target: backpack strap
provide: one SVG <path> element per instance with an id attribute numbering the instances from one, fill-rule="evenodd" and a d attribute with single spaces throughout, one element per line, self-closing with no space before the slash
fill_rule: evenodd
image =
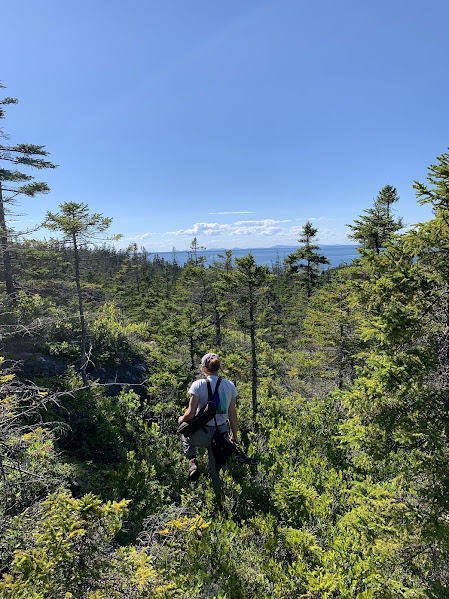
<path id="1" fill-rule="evenodd" d="M 218 377 L 217 383 L 213 393 L 212 392 L 212 388 L 209 379 L 206 379 L 208 390 L 208 401 L 213 401 L 217 408 L 220 402 L 216 403 L 215 404 L 214 397 L 216 391 L 217 391 L 222 380 L 221 377 Z M 218 423 L 217 425 L 216 415 L 214 415 L 214 419 L 216 430 L 217 431 L 219 430 Z"/>
<path id="2" fill-rule="evenodd" d="M 210 381 L 206 379 L 208 391 L 208 401 L 212 401 L 215 403 L 214 401 L 214 397 L 215 393 L 218 389 L 222 380 L 219 376 L 217 382 L 217 383 L 213 393 Z M 215 404 L 218 407 L 219 402 Z"/>

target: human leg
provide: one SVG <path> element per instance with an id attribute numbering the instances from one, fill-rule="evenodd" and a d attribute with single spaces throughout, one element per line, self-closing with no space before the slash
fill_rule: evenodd
<path id="1" fill-rule="evenodd" d="M 187 476 L 190 481 L 195 481 L 199 478 L 201 473 L 199 468 L 197 458 L 196 460 L 197 452 L 197 446 L 193 444 L 190 437 L 185 437 L 183 434 L 181 437 L 183 451 L 189 461 L 188 470 Z"/>
<path id="2" fill-rule="evenodd" d="M 190 480 L 196 480 L 199 476 L 198 464 L 196 460 L 197 452 L 197 447 L 204 447 L 208 449 L 208 457 L 210 472 L 214 488 L 217 492 L 222 484 L 213 454 L 211 448 L 211 441 L 216 429 L 213 427 L 205 426 L 194 433 L 189 437 L 181 436 L 184 454 L 189 458 L 189 463 L 188 476 Z M 220 432 L 224 433 L 229 432 L 225 424 L 219 427 Z"/>
<path id="3" fill-rule="evenodd" d="M 181 435 L 182 447 L 184 453 L 189 459 L 191 458 L 195 458 L 197 455 L 197 446 L 193 444 L 190 437 L 186 437 L 183 435 Z"/>
<path id="4" fill-rule="evenodd" d="M 181 436 L 183 452 L 189 460 L 188 473 L 188 479 L 191 481 L 197 481 L 201 473 L 199 468 L 197 458 L 196 460 L 198 447 L 206 447 L 208 446 L 210 434 L 208 429 L 205 427 L 188 437 L 183 435 Z"/>
<path id="5" fill-rule="evenodd" d="M 208 446 L 208 459 L 210 472 L 212 481 L 215 491 L 220 491 L 221 489 L 222 483 L 216 463 L 215 458 L 213 454 L 211 446 Z"/>

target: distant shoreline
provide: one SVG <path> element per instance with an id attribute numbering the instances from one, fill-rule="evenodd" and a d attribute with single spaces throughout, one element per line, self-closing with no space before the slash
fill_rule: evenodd
<path id="1" fill-rule="evenodd" d="M 245 251 L 249 253 L 253 251 L 268 250 L 285 250 L 296 249 L 305 244 L 296 244 L 294 245 L 281 245 L 245 248 L 240 247 L 226 248 L 221 248 L 209 247 L 204 250 L 198 250 L 198 254 L 211 252 L 240 251 Z M 147 252 L 151 254 L 170 254 L 174 251 L 177 253 L 192 252 L 191 248 L 183 249 L 174 248 L 176 250 L 154 250 L 148 249 Z M 362 246 L 355 244 L 316 244 L 321 248 L 332 248 L 336 247 L 349 248 L 358 248 Z"/>
<path id="2" fill-rule="evenodd" d="M 226 251 L 231 251 L 233 259 L 243 257 L 250 253 L 254 256 L 255 261 L 259 266 L 264 264 L 270 267 L 280 264 L 282 265 L 287 256 L 297 250 L 301 245 L 293 246 L 274 246 L 266 248 L 234 248 L 230 250 L 220 248 L 214 249 L 197 250 L 196 256 L 203 258 L 203 261 L 207 266 L 222 260 L 219 256 L 224 256 Z M 350 264 L 354 259 L 358 257 L 357 248 L 361 246 L 340 244 L 330 245 L 326 245 L 322 244 L 317 252 L 324 255 L 328 258 L 330 263 L 322 266 L 320 270 L 324 270 L 346 264 Z M 160 258 L 173 264 L 174 260 L 181 266 L 185 264 L 194 254 L 193 250 L 176 250 L 160 252 L 148 252 L 149 259 L 154 258 Z"/>

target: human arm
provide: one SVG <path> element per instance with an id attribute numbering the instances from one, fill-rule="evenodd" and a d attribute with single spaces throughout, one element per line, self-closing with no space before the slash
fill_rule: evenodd
<path id="1" fill-rule="evenodd" d="M 236 408 L 236 397 L 233 397 L 229 406 L 228 411 L 228 416 L 230 423 L 231 430 L 231 434 L 230 441 L 237 443 L 238 437 L 238 422 Z"/>
<path id="2" fill-rule="evenodd" d="M 197 408 L 198 408 L 199 401 L 199 397 L 191 393 L 190 398 L 189 405 L 187 409 L 183 415 L 178 418 L 178 423 L 181 424 L 182 422 L 186 422 L 190 420 L 195 416 Z"/>

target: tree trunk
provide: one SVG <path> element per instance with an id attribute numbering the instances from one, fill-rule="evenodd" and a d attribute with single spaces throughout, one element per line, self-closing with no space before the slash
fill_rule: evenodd
<path id="1" fill-rule="evenodd" d="M 79 312 L 81 331 L 81 373 L 84 385 L 89 387 L 89 383 L 86 372 L 88 359 L 87 345 L 89 341 L 87 331 L 85 320 L 80 280 L 79 257 L 76 235 L 73 233 L 74 256 L 75 262 L 75 278 L 78 296 Z"/>
<path id="2" fill-rule="evenodd" d="M 343 389 L 343 366 L 344 352 L 342 347 L 344 335 L 344 329 L 343 324 L 340 323 L 339 327 L 340 337 L 339 359 L 338 380 L 338 389 L 341 390 Z"/>
<path id="3" fill-rule="evenodd" d="M 221 335 L 221 320 L 220 315 L 216 307 L 214 307 L 215 317 L 215 327 L 216 343 L 217 347 L 221 347 L 221 340 L 222 342 Z"/>
<path id="4" fill-rule="evenodd" d="M 191 363 L 191 371 L 194 372 L 195 370 L 195 357 L 194 344 L 194 340 L 192 335 L 190 335 L 189 338 L 189 347 Z"/>
<path id="5" fill-rule="evenodd" d="M 139 264 L 138 259 L 139 258 L 135 257 L 134 264 L 135 267 L 136 283 L 137 292 L 140 293 L 140 281 Z"/>
<path id="6" fill-rule="evenodd" d="M 205 316 L 205 304 L 207 300 L 208 293 L 207 292 L 207 284 L 205 279 L 205 275 L 204 271 L 201 275 L 202 293 L 201 291 L 200 300 L 200 308 L 201 316 L 204 320 Z"/>
<path id="7" fill-rule="evenodd" d="M 375 246 L 376 254 L 379 255 L 380 253 L 380 249 L 381 243 L 376 234 L 375 241 Z"/>
<path id="8" fill-rule="evenodd" d="M 9 298 L 14 302 L 15 298 L 15 292 L 12 275 L 11 257 L 8 246 L 8 240 L 5 217 L 5 213 L 3 199 L 1 181 L 0 184 L 0 243 L 2 251 L 4 274 L 4 279 L 6 286 L 6 291 Z"/>
<path id="9" fill-rule="evenodd" d="M 169 299 L 170 297 L 170 280 L 169 275 L 167 272 L 165 277 L 166 289 L 166 299 Z"/>
<path id="10" fill-rule="evenodd" d="M 307 298 L 310 299 L 311 295 L 311 272 L 312 268 L 311 267 L 309 259 L 307 262 L 307 275 L 306 284 L 307 294 Z"/>
<path id="11" fill-rule="evenodd" d="M 251 348 L 252 364 L 251 366 L 252 370 L 252 399 L 253 419 L 253 423 L 256 424 L 256 416 L 258 411 L 257 400 L 257 360 L 255 336 L 254 306 L 254 302 L 253 291 L 252 286 L 249 286 L 249 307 L 250 329 Z"/>

